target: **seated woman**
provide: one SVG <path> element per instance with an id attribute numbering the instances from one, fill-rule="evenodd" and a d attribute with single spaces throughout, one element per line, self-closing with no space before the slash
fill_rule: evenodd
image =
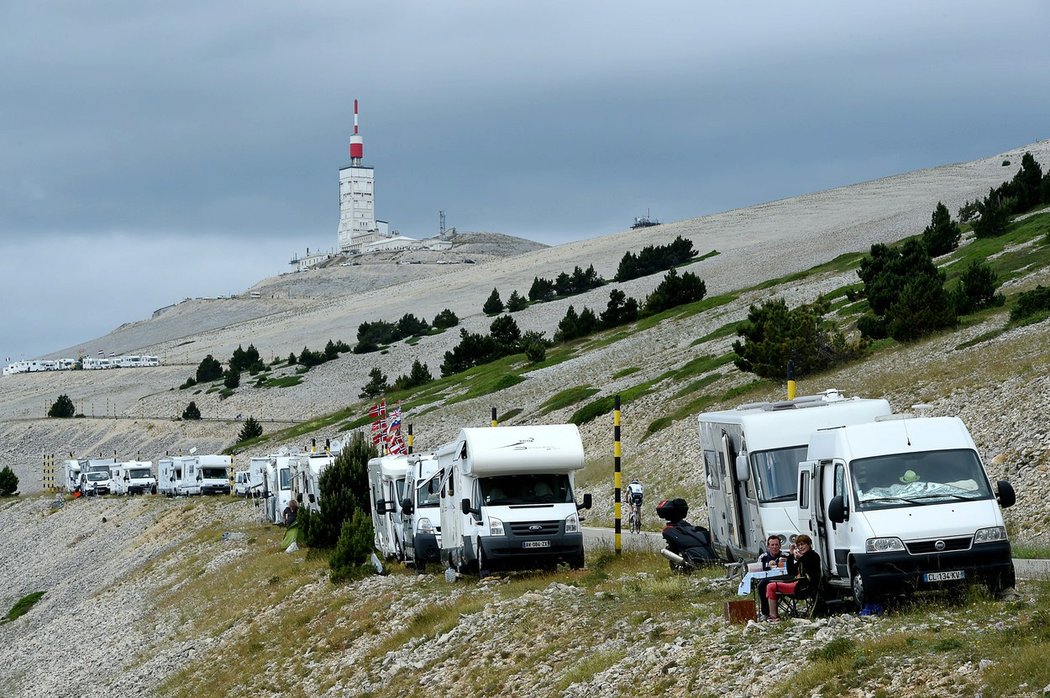
<path id="1" fill-rule="evenodd" d="M 792 581 L 772 581 L 765 587 L 765 594 L 770 612 L 768 620 L 772 622 L 780 621 L 777 612 L 777 599 L 778 595 L 796 594 L 810 589 L 819 583 L 821 572 L 821 564 L 819 556 L 812 548 L 812 540 L 808 535 L 802 534 L 797 537 L 791 549 L 792 556 L 788 560 L 788 572 L 796 578 Z"/>

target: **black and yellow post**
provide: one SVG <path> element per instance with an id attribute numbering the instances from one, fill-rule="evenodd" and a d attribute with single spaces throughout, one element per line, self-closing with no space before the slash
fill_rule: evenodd
<path id="1" fill-rule="evenodd" d="M 491 427 L 497 427 L 498 425 L 497 415 L 497 411 L 496 407 L 491 407 Z"/>
<path id="2" fill-rule="evenodd" d="M 413 433 L 413 425 L 408 423 L 407 428 L 407 451 L 409 455 L 413 453 L 414 438 Z"/>
<path id="3" fill-rule="evenodd" d="M 620 555 L 622 542 L 621 515 L 621 443 L 620 425 L 621 423 L 620 396 L 616 395 L 614 399 L 613 424 L 614 440 L 614 515 L 615 519 L 614 534 L 614 547 L 616 555 Z"/>
<path id="4" fill-rule="evenodd" d="M 796 385 L 794 371 L 794 361 L 789 359 L 787 366 L 787 396 L 789 401 L 795 399 L 796 393 Z"/>
<path id="5" fill-rule="evenodd" d="M 45 455 L 43 460 L 42 477 L 42 489 L 47 492 L 51 493 L 55 493 L 55 458 L 52 453 L 51 455 Z"/>

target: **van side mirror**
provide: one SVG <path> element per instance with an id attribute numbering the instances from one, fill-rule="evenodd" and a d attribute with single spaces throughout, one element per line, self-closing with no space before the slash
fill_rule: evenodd
<path id="1" fill-rule="evenodd" d="M 303 502 L 303 498 L 302 493 L 298 493 L 296 497 L 296 499 L 300 504 Z"/>
<path id="2" fill-rule="evenodd" d="M 124 482 L 130 482 L 130 478 L 129 475 L 125 475 L 123 478 Z"/>
<path id="3" fill-rule="evenodd" d="M 311 504 L 316 503 L 316 497 L 314 493 L 310 493 L 308 496 L 308 499 Z"/>
<path id="4" fill-rule="evenodd" d="M 402 512 L 407 515 L 411 515 L 414 510 L 414 504 L 410 498 L 404 498 L 401 504 Z"/>
<path id="5" fill-rule="evenodd" d="M 829 502 L 828 511 L 828 517 L 833 523 L 840 524 L 849 518 L 846 510 L 844 497 L 841 495 L 837 495 Z"/>
<path id="6" fill-rule="evenodd" d="M 471 506 L 471 502 L 469 498 L 465 498 L 461 500 L 461 509 L 463 514 L 468 514 L 477 513 Z"/>
<path id="7" fill-rule="evenodd" d="M 592 505 L 592 497 L 591 493 L 585 493 L 583 497 L 583 502 L 581 506 L 577 508 L 590 509 Z"/>
<path id="8" fill-rule="evenodd" d="M 742 482 L 747 482 L 750 478 L 750 472 L 747 454 L 746 452 L 738 455 L 735 460 L 735 473 L 737 481 Z"/>
<path id="9" fill-rule="evenodd" d="M 381 515 L 386 512 L 386 500 L 381 499 L 376 501 L 375 506 L 376 512 Z"/>
<path id="10" fill-rule="evenodd" d="M 997 482 L 997 498 L 1001 508 L 1007 508 L 1013 505 L 1016 501 L 1016 497 L 1015 492 L 1011 484 L 1005 480 L 1001 480 Z"/>

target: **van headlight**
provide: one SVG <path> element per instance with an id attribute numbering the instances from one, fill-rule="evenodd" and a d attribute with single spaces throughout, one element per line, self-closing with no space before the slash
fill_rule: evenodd
<path id="1" fill-rule="evenodd" d="M 417 525 L 417 529 L 419 533 L 434 533 L 434 526 L 428 517 L 423 517 L 418 520 Z"/>
<path id="2" fill-rule="evenodd" d="M 489 516 L 489 533 L 493 536 L 500 536 L 505 535 L 503 523 L 500 519 Z"/>
<path id="3" fill-rule="evenodd" d="M 1004 526 L 995 526 L 977 530 L 974 537 L 974 544 L 994 542 L 1005 541 L 1008 539 L 1006 530 Z"/>
<path id="4" fill-rule="evenodd" d="M 900 552 L 905 550 L 905 546 L 899 538 L 893 537 L 886 537 L 882 538 L 870 538 L 866 540 L 865 547 L 867 553 Z"/>
<path id="5" fill-rule="evenodd" d="M 573 513 L 565 519 L 565 533 L 580 533 L 580 523 L 578 513 Z"/>

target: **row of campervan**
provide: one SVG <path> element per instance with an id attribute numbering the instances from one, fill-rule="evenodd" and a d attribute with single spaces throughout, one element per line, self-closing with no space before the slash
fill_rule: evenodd
<path id="1" fill-rule="evenodd" d="M 428 563 L 436 563 L 464 572 L 486 573 L 496 570 L 522 570 L 552 568 L 562 562 L 575 570 L 584 566 L 584 544 L 579 510 L 590 508 L 592 499 L 588 493 L 577 504 L 574 474 L 584 467 L 584 450 L 577 426 L 569 424 L 461 429 L 456 439 L 429 452 L 377 457 L 368 462 L 369 496 L 377 549 L 388 559 L 400 560 L 422 571 Z"/>
<path id="2" fill-rule="evenodd" d="M 80 362 L 83 370 L 92 370 L 116 368 L 126 368 L 155 367 L 161 365 L 158 356 L 146 355 L 128 355 L 116 357 L 84 357 Z M 68 370 L 72 370 L 78 364 L 77 360 L 70 358 L 51 360 L 24 360 L 14 362 L 3 368 L 3 375 L 10 375 L 22 373 Z"/>
<path id="3" fill-rule="evenodd" d="M 1012 505 L 1016 496 L 1008 481 L 990 482 L 970 433 L 958 418 L 893 414 L 886 399 L 846 398 L 832 389 L 821 394 L 780 402 L 757 403 L 699 415 L 699 431 L 712 542 L 720 555 L 729 560 L 754 560 L 772 534 L 789 543 L 802 533 L 808 534 L 821 558 L 824 580 L 830 588 L 843 590 L 859 607 L 888 594 L 939 587 L 945 583 L 980 582 L 997 591 L 1014 585 L 1010 544 L 1000 508 Z"/>
<path id="4" fill-rule="evenodd" d="M 121 494 L 149 494 L 157 492 L 157 479 L 153 474 L 152 462 L 135 460 L 127 461 L 118 461 L 113 458 L 99 458 L 97 459 L 73 459 L 64 461 L 62 479 L 55 484 L 59 490 L 70 493 L 78 492 L 82 495 Z"/>

